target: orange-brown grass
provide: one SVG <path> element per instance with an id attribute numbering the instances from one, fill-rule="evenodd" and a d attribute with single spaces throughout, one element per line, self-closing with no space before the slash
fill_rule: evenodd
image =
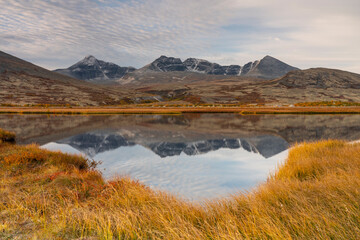
<path id="1" fill-rule="evenodd" d="M 359 239 L 360 232 L 360 144 L 347 144 L 341 141 L 325 141 L 316 143 L 304 143 L 293 148 L 286 163 L 263 184 L 248 194 L 237 194 L 229 199 L 209 202 L 202 205 L 198 205 L 181 200 L 162 192 L 157 192 L 137 182 L 127 178 L 117 179 L 108 182 L 104 181 L 100 173 L 94 170 L 94 163 L 81 157 L 42 150 L 37 145 L 23 146 L 9 145 L 5 143 L 0 145 L 0 239 L 186 239 Z"/>
<path id="2" fill-rule="evenodd" d="M 15 142 L 15 134 L 11 132 L 1 129 L 0 130 L 0 143 L 3 142 Z"/>

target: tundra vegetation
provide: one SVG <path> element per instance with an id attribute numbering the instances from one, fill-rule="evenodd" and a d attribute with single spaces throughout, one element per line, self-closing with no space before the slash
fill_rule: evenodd
<path id="1" fill-rule="evenodd" d="M 360 143 L 349 144 L 343 141 L 331 140 L 312 143 L 302 143 L 293 147 L 290 151 L 288 158 L 264 183 L 248 193 L 238 193 L 226 199 L 206 201 L 200 204 L 186 201 L 163 192 L 153 190 L 136 181 L 126 178 L 121 178 L 105 181 L 100 173 L 95 169 L 96 163 L 80 156 L 45 150 L 36 145 L 16 146 L 9 136 L 15 135 L 1 130 L 0 160 L 0 239 L 158 239 L 358 239 L 360 233 Z"/>

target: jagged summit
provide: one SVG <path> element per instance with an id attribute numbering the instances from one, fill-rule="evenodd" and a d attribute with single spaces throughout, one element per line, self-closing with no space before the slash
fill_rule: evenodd
<path id="1" fill-rule="evenodd" d="M 132 67 L 121 67 L 113 63 L 99 60 L 92 55 L 88 55 L 83 59 L 66 69 L 58 69 L 54 71 L 68 76 L 70 76 L 81 80 L 92 81 L 94 82 L 99 81 L 112 81 L 117 80 L 123 77 L 126 73 L 135 71 L 136 69 Z"/>
<path id="2" fill-rule="evenodd" d="M 163 55 L 151 63 L 148 67 L 150 70 L 163 72 L 176 71 L 184 71 L 187 69 L 186 68 L 180 58 L 168 57 L 167 57 Z"/>

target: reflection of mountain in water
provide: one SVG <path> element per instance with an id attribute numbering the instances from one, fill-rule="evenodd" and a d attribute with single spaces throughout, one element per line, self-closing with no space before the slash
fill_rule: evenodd
<path id="1" fill-rule="evenodd" d="M 230 139 L 226 138 L 222 139 L 215 139 L 196 141 L 186 141 L 186 139 L 182 142 L 152 142 L 151 139 L 134 139 L 128 138 L 119 134 L 113 134 L 93 132 L 77 135 L 57 142 L 60 143 L 64 143 L 69 145 L 91 157 L 93 157 L 99 153 L 116 149 L 120 147 L 131 146 L 138 144 L 150 149 L 159 156 L 163 158 L 171 156 L 176 156 L 184 153 L 189 156 L 203 154 L 223 148 L 234 149 L 242 148 L 249 152 L 259 153 L 266 158 L 270 157 L 287 149 L 289 145 L 286 141 L 279 137 L 267 135 L 250 138 L 240 138 Z"/>
<path id="2" fill-rule="evenodd" d="M 214 140 L 209 140 L 201 141 L 186 143 L 177 143 L 165 142 L 153 144 L 149 144 L 149 148 L 154 152 L 161 157 L 175 156 L 184 153 L 190 156 L 195 155 L 203 154 L 211 151 L 215 151 L 221 148 L 225 148 L 234 149 L 243 148 L 249 152 L 258 153 L 256 147 L 252 145 L 244 139 L 216 139 Z"/>
<path id="3" fill-rule="evenodd" d="M 65 143 L 69 145 L 91 157 L 93 157 L 99 153 L 109 151 L 124 146 L 132 146 L 136 144 L 128 141 L 120 135 L 110 134 L 112 135 L 102 135 L 90 133 L 83 134 L 77 135 L 57 142 L 60 143 Z"/>

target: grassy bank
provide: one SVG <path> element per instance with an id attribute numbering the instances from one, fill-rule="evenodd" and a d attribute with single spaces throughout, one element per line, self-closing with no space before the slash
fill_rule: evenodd
<path id="1" fill-rule="evenodd" d="M 297 107 L 235 107 L 231 106 L 223 107 L 199 106 L 180 107 L 160 107 L 138 106 L 139 107 L 130 106 L 128 107 L 89 107 L 85 108 L 79 107 L 74 107 L 70 108 L 64 107 L 0 107 L 0 114 L 52 114 L 171 114 L 194 113 L 229 113 L 252 114 L 360 114 L 360 106 L 347 106 L 329 107 L 331 106 Z"/>
<path id="2" fill-rule="evenodd" d="M 40 239 L 217 239 L 357 239 L 360 235 L 360 144 L 347 144 L 341 141 L 324 141 L 316 143 L 305 143 L 292 149 L 285 164 L 263 184 L 248 194 L 237 194 L 230 199 L 210 202 L 200 206 L 177 199 L 165 193 L 156 192 L 137 182 L 126 178 L 105 182 L 100 173 L 94 170 L 95 163 L 81 157 L 42 150 L 37 145 L 21 146 L 5 143 L 0 144 L 0 238 Z"/>

